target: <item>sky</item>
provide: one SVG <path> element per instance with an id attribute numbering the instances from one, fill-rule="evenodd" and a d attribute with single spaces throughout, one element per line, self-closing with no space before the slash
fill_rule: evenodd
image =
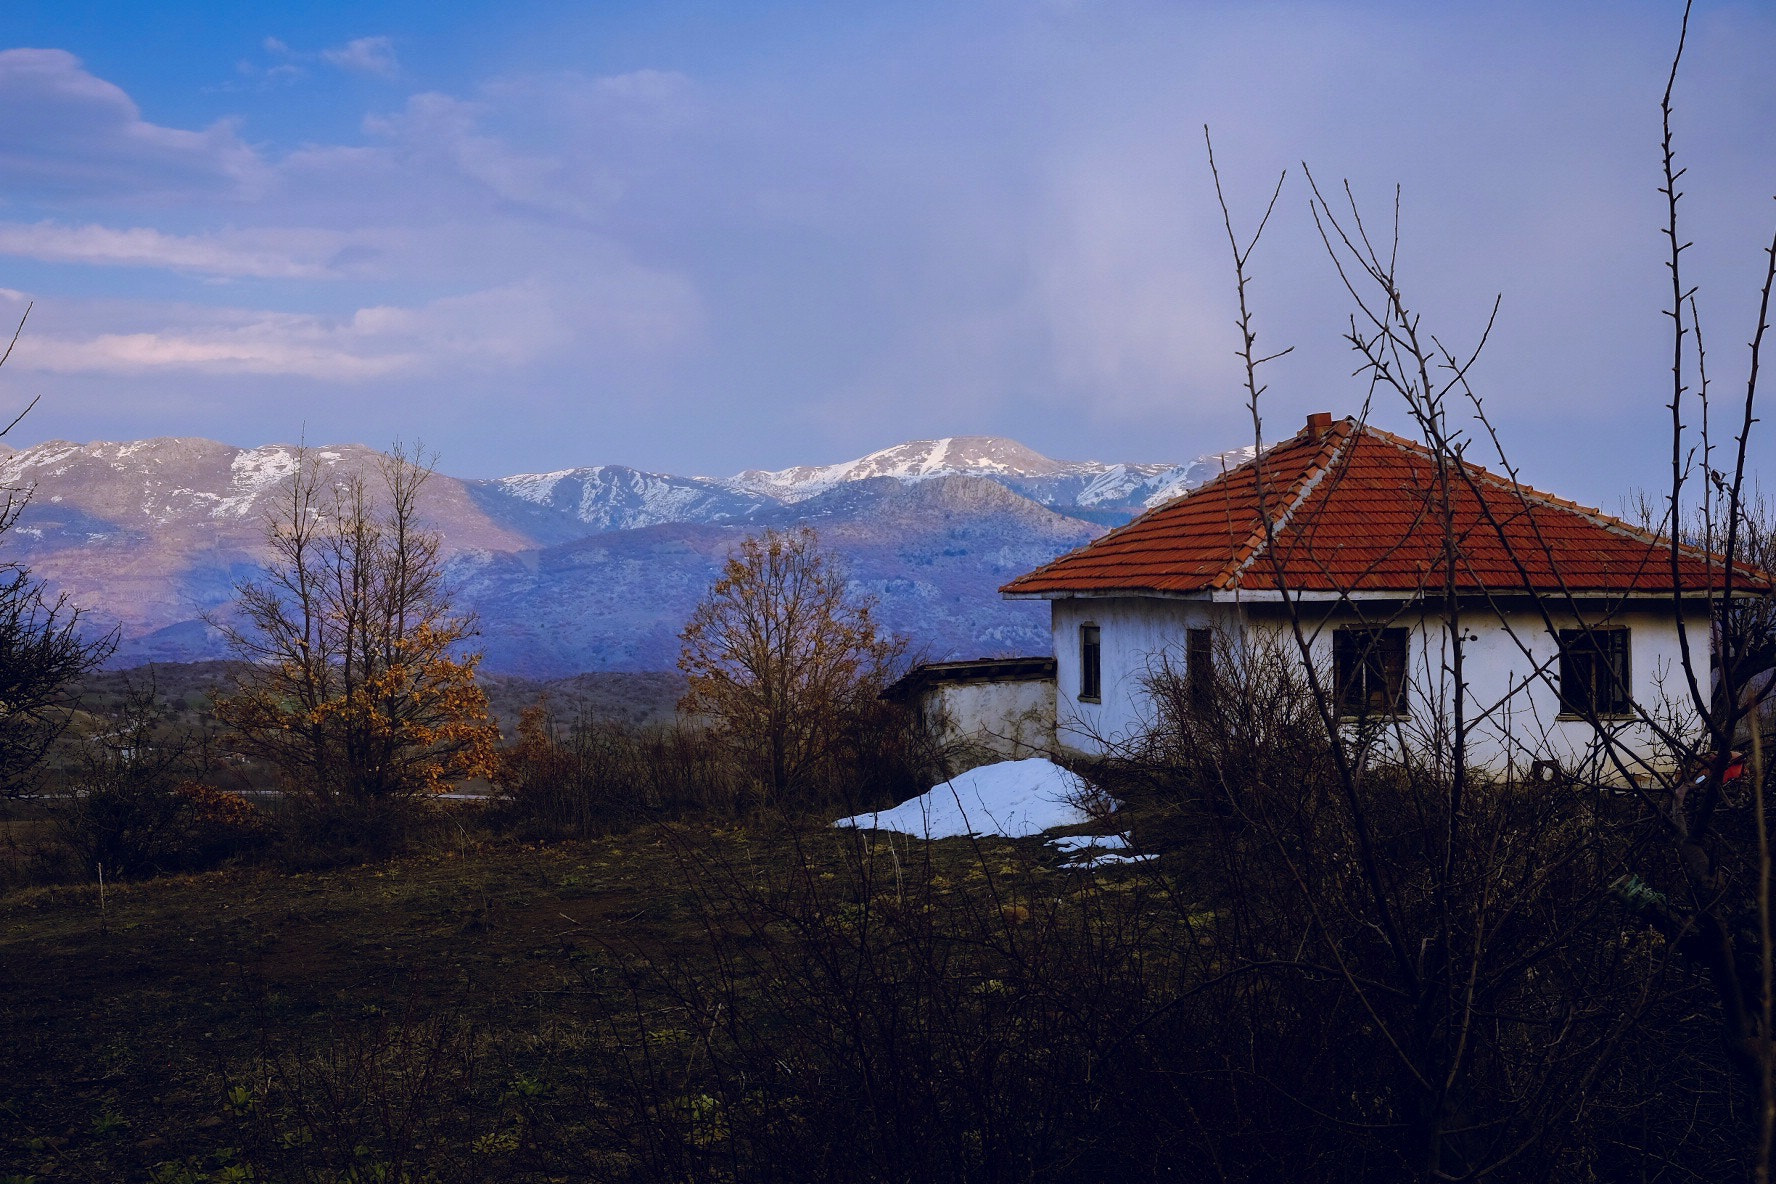
<path id="1" fill-rule="evenodd" d="M 1286 170 L 1276 213 L 1249 266 L 1260 349 L 1294 349 L 1266 371 L 1265 436 L 1288 436 L 1310 411 L 1353 412 L 1368 392 L 1344 337 L 1353 308 L 1311 220 L 1303 164 L 1336 199 L 1347 182 L 1367 225 L 1386 236 L 1399 190 L 1399 284 L 1430 333 L 1459 353 L 1476 344 L 1496 298 L 1501 311 L 1470 377 L 1526 480 L 1596 506 L 1669 479 L 1670 387 L 1657 107 L 1682 16 L 1678 3 L 1163 3 L 1144 0 L 897 0 L 893 3 L 324 0 L 298 5 L 9 0 L 0 29 L 0 319 L 32 312 L 0 378 L 0 409 L 42 401 L 7 443 L 199 435 L 238 444 L 423 441 L 453 475 L 490 476 L 611 462 L 682 474 L 839 461 L 910 438 L 1000 434 L 1059 458 L 1175 462 L 1251 440 L 1238 367 L 1234 273 L 1203 145 L 1208 125 L 1236 223 L 1249 230 Z M 1689 281 L 1697 285 L 1711 381 L 1722 405 L 1741 397 L 1763 258 L 1776 217 L 1776 8 L 1698 3 L 1676 96 Z M 1405 429 L 1398 405 L 1378 398 L 1372 420 Z"/>

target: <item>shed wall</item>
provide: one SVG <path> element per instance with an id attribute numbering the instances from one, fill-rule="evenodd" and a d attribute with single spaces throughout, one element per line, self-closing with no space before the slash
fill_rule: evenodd
<path id="1" fill-rule="evenodd" d="M 928 731 L 942 744 L 972 744 L 1012 760 L 1052 752 L 1055 743 L 1056 685 L 1052 679 L 1028 679 L 1017 681 L 979 681 L 937 685 L 928 692 L 922 704 Z"/>

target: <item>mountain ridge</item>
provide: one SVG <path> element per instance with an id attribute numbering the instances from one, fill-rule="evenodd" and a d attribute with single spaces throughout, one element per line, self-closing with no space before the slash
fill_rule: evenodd
<path id="1" fill-rule="evenodd" d="M 1182 465 L 1056 461 L 1003 438 L 979 436 L 908 442 L 839 464 L 745 471 L 732 478 L 682 477 L 609 464 L 481 480 L 436 473 L 423 492 L 420 517 L 443 535 L 442 551 L 465 607 L 481 615 L 490 671 L 555 678 L 593 669 L 661 669 L 671 665 L 682 620 L 741 536 L 768 526 L 813 525 L 850 566 L 853 584 L 881 598 L 883 618 L 935 657 L 1047 649 L 1047 625 L 1041 606 L 1000 601 L 997 584 L 1079 545 L 1243 457 L 1249 450 L 1206 456 Z M 0 453 L 0 486 L 34 489 L 0 556 L 28 567 L 121 636 L 117 662 L 213 659 L 224 652 L 205 615 L 228 610 L 237 586 L 268 561 L 263 525 L 296 468 L 297 447 L 281 443 L 242 448 L 196 437 L 159 437 L 141 441 L 48 442 Z M 309 447 L 326 480 L 373 472 L 383 454 L 361 444 Z"/>

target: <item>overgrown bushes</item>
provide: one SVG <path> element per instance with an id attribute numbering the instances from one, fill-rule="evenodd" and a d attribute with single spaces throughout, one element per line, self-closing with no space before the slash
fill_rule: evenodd
<path id="1" fill-rule="evenodd" d="M 855 712 L 850 726 L 832 740 L 816 776 L 810 770 L 791 795 L 767 795 L 724 737 L 688 721 L 656 729 L 585 718 L 563 725 L 540 704 L 522 713 L 516 742 L 502 751 L 494 782 L 499 794 L 489 812 L 495 824 L 528 837 L 585 837 L 611 833 L 655 821 L 698 819 L 730 822 L 766 810 L 771 815 L 833 817 L 902 800 L 926 789 L 937 772 L 908 712 L 878 700 Z"/>
<path id="2" fill-rule="evenodd" d="M 259 817 L 240 797 L 222 792 L 197 779 L 208 771 L 208 751 L 190 731 L 168 727 L 168 713 L 151 684 L 131 691 L 102 732 L 82 737 L 79 758 L 61 796 L 50 799 L 57 830 L 89 877 L 124 879 L 208 867 L 260 844 L 266 832 Z"/>

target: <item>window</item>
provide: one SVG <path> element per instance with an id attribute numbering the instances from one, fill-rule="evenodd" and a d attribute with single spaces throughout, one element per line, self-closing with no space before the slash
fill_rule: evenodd
<path id="1" fill-rule="evenodd" d="M 1100 628 L 1094 624 L 1080 625 L 1080 666 L 1081 670 L 1079 700 L 1098 702 L 1101 696 L 1101 663 Z"/>
<path id="2" fill-rule="evenodd" d="M 1190 628 L 1186 632 L 1185 671 L 1186 687 L 1193 705 L 1199 707 L 1205 706 L 1212 701 L 1214 684 L 1214 630 L 1207 628 Z"/>
<path id="3" fill-rule="evenodd" d="M 1598 628 L 1562 630 L 1558 632 L 1560 713 L 1564 715 L 1593 716 L 1625 715 L 1632 711 L 1629 628 Z"/>
<path id="4" fill-rule="evenodd" d="M 1340 715 L 1348 717 L 1395 716 L 1406 714 L 1406 673 L 1409 630 L 1405 628 L 1341 628 L 1333 632 L 1335 695 Z"/>

